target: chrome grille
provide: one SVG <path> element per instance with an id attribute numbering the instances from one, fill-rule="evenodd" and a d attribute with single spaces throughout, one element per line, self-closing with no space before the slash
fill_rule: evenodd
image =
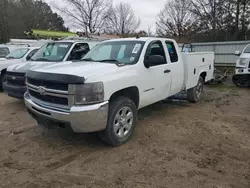
<path id="1" fill-rule="evenodd" d="M 27 88 L 28 92 L 35 102 L 36 102 L 42 105 L 42 104 L 53 107 L 58 107 L 67 108 L 67 109 L 73 106 L 74 100 L 74 96 L 71 91 L 70 93 L 68 90 L 68 84 L 66 88 L 65 84 L 53 83 L 53 82 L 37 80 L 27 78 Z"/>
<path id="2" fill-rule="evenodd" d="M 47 81 L 42 80 L 38 80 L 30 78 L 27 78 L 27 82 L 32 85 L 35 86 L 40 87 L 38 86 L 43 86 L 49 89 L 58 90 L 64 91 L 68 91 L 68 84 L 59 83 Z"/>
<path id="3" fill-rule="evenodd" d="M 68 106 L 68 98 L 60 97 L 53 96 L 47 95 L 42 95 L 39 93 L 35 91 L 29 89 L 29 94 L 33 97 L 38 99 L 47 103 L 57 104 L 60 105 Z"/>

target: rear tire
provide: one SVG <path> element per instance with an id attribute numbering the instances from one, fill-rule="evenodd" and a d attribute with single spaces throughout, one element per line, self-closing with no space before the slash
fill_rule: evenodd
<path id="1" fill-rule="evenodd" d="M 201 77 L 200 76 L 198 82 L 196 86 L 190 89 L 188 89 L 187 94 L 187 98 L 189 102 L 194 103 L 195 103 L 201 100 L 202 92 L 203 94 L 204 83 L 204 79 Z"/>
<path id="2" fill-rule="evenodd" d="M 0 85 L 0 90 L 3 91 L 3 85 L 5 81 L 6 83 L 6 74 L 4 72 L 1 76 Z"/>
<path id="3" fill-rule="evenodd" d="M 132 137 L 136 126 L 137 116 L 137 109 L 135 103 L 130 99 L 126 97 L 118 97 L 118 98 L 111 102 L 110 104 L 109 111 L 109 115 L 106 129 L 103 131 L 98 133 L 101 140 L 114 147 L 119 146 L 128 142 Z"/>

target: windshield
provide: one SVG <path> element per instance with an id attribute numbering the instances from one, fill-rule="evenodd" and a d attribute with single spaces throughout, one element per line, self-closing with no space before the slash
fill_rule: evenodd
<path id="1" fill-rule="evenodd" d="M 8 59 L 20 59 L 30 50 L 27 48 L 19 48 L 21 49 L 16 49 L 9 53 L 6 57 Z"/>
<path id="2" fill-rule="evenodd" d="M 5 47 L 0 47 L 0 58 L 5 58 L 9 53 L 9 49 Z"/>
<path id="3" fill-rule="evenodd" d="M 45 61 L 58 62 L 63 61 L 64 58 L 68 52 L 72 45 L 72 43 L 70 42 L 51 42 L 53 43 L 48 43 L 46 44 L 33 55 L 31 59 L 33 61 Z"/>
<path id="4" fill-rule="evenodd" d="M 88 52 L 82 60 L 85 61 L 95 61 L 99 62 L 116 63 L 122 63 L 128 65 L 137 63 L 137 62 L 139 58 L 145 42 L 141 41 L 112 41 L 108 42 L 105 42 L 98 45 Z"/>
<path id="5" fill-rule="evenodd" d="M 250 53 L 250 45 L 248 45 L 244 52 L 245 53 Z"/>

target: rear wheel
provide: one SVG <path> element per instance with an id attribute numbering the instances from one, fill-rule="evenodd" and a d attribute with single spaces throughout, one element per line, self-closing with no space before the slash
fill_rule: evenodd
<path id="1" fill-rule="evenodd" d="M 3 91 L 3 85 L 5 81 L 6 83 L 6 74 L 4 72 L 1 76 L 0 85 L 0 90 Z"/>
<path id="2" fill-rule="evenodd" d="M 189 102 L 195 103 L 201 100 L 202 95 L 204 87 L 204 79 L 201 77 L 199 77 L 198 83 L 195 87 L 188 90 L 187 93 L 187 97 Z"/>
<path id="3" fill-rule="evenodd" d="M 131 139 L 135 129 L 137 118 L 137 110 L 136 106 L 132 100 L 126 97 L 120 97 L 110 103 L 109 114 L 107 126 L 105 130 L 99 133 L 99 137 L 104 141 L 110 145 L 113 146 L 118 146 L 126 143 Z"/>

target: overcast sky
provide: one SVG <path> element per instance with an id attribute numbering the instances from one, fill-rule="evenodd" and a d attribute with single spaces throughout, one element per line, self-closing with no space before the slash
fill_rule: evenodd
<path id="1" fill-rule="evenodd" d="M 140 29 L 146 30 L 147 31 L 149 26 L 153 27 L 152 28 L 153 33 L 155 29 L 155 22 L 156 16 L 163 7 L 166 1 L 169 1 L 167 0 L 113 0 L 114 4 L 116 4 L 122 2 L 127 3 L 131 5 L 136 15 L 140 17 L 141 21 Z M 52 1 L 54 3 L 56 2 L 60 3 L 63 1 L 61 0 L 44 0 L 47 2 L 48 2 L 50 5 Z M 52 8 L 54 11 L 53 7 Z"/>

